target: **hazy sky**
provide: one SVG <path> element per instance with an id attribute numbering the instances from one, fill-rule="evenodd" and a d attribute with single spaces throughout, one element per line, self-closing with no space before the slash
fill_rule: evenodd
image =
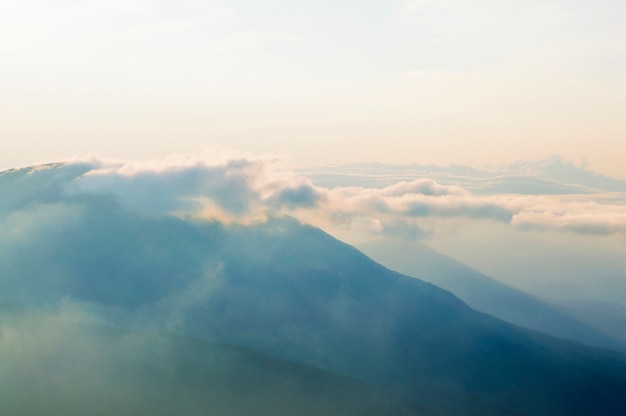
<path id="1" fill-rule="evenodd" d="M 94 151 L 105 157 L 155 158 L 208 145 L 289 155 L 296 164 L 366 161 L 482 164 L 560 155 L 571 161 L 588 160 L 590 169 L 626 179 L 626 114 L 626 2 L 615 0 L 531 0 L 503 2 L 492 0 L 423 0 L 262 1 L 146 0 L 0 0 L 0 168 L 57 160 Z"/>

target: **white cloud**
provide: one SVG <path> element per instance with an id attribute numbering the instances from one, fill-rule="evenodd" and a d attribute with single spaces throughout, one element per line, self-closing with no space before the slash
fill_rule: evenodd
<path id="1" fill-rule="evenodd" d="M 460 218 L 487 219 L 499 221 L 523 229 L 555 230 L 585 234 L 622 234 L 626 228 L 626 192 L 608 192 L 604 190 L 626 189 L 622 182 L 590 172 L 584 164 L 576 165 L 557 157 L 542 161 L 513 163 L 490 171 L 458 166 L 449 167 L 376 165 L 340 166 L 329 172 L 329 168 L 320 168 L 318 177 L 313 169 L 306 172 L 315 180 L 321 177 L 321 182 L 343 184 L 329 189 L 323 188 L 325 211 L 331 220 L 345 225 L 357 218 L 368 218 L 380 225 L 373 232 L 380 232 L 382 221 L 420 221 L 420 226 L 429 229 L 434 228 L 433 219 Z M 350 183 L 361 183 L 359 187 L 345 186 Z M 356 228 L 362 230 L 362 220 Z M 470 189 L 479 191 L 473 194 Z M 390 185 L 381 187 L 381 183 Z"/>
<path id="2" fill-rule="evenodd" d="M 111 194 L 119 199 L 126 207 L 150 214 L 216 215 L 223 219 L 242 220 L 261 215 L 269 208 L 308 206 L 314 205 L 318 196 L 315 190 L 305 178 L 298 177 L 282 167 L 279 159 L 268 157 L 258 157 L 221 150 L 209 150 L 204 152 L 175 156 L 161 161 L 129 162 L 111 161 L 95 161 L 94 169 L 81 176 L 70 188 L 71 193 Z"/>
<path id="3" fill-rule="evenodd" d="M 4 204 L 9 213 L 2 225 L 10 235 L 21 231 L 17 227 L 24 227 L 23 215 L 48 218 L 37 214 L 39 205 L 51 213 L 59 212 L 64 215 L 63 204 L 72 204 L 83 195 L 107 195 L 114 198 L 124 207 L 150 215 L 170 214 L 242 222 L 262 220 L 268 213 L 278 211 L 292 215 L 331 231 L 337 227 L 362 234 L 366 233 L 423 237 L 435 230 L 438 222 L 456 218 L 493 220 L 523 229 L 547 229 L 586 234 L 623 234 L 626 230 L 626 196 L 621 192 L 606 193 L 564 194 L 562 189 L 559 193 L 529 194 L 506 193 L 506 188 L 515 182 L 500 180 L 498 193 L 471 193 L 470 188 L 483 186 L 492 179 L 485 176 L 485 171 L 475 171 L 475 178 L 446 176 L 440 171 L 433 173 L 440 181 L 427 177 L 429 172 L 421 171 L 418 177 L 393 182 L 381 187 L 370 172 L 363 175 L 376 185 L 350 186 L 327 187 L 316 185 L 308 178 L 291 170 L 275 157 L 263 157 L 212 149 L 197 153 L 174 156 L 164 160 L 137 162 L 103 160 L 93 156 L 73 161 L 66 165 L 46 170 L 36 169 L 15 179 L 20 185 L 19 190 L 6 193 L 18 196 Z M 607 178 L 584 175 L 565 163 L 569 177 L 617 186 L 617 182 L 607 182 Z M 46 194 L 36 192 L 43 184 L 47 184 Z M 552 165 L 547 165 L 549 172 L 560 171 Z M 464 170 L 453 166 L 452 171 L 459 172 Z M 555 182 L 550 185 L 555 189 L 561 184 Z M 351 180 L 363 180 L 357 174 Z M 536 182 L 529 181 L 529 190 Z M 523 164 L 525 170 L 533 168 Z M 579 189 L 572 186 L 563 189 Z"/>
<path id="4" fill-rule="evenodd" d="M 586 207 L 577 208 L 573 207 L 556 207 L 552 209 L 542 209 L 532 208 L 526 211 L 522 211 L 514 215 L 511 222 L 515 226 L 532 229 L 555 229 L 584 234 L 601 235 L 607 235 L 614 234 L 619 236 L 626 232 L 626 206 L 609 207 L 593 203 Z"/>

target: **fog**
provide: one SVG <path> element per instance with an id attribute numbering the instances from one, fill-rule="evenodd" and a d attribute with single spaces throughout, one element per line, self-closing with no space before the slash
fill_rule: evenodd
<path id="1" fill-rule="evenodd" d="M 2 304 L 0 311 L 0 405 L 3 413 L 17 416 L 42 414 L 51 415 L 135 415 L 139 414 L 162 415 L 182 414 L 189 415 L 239 415 L 250 414 L 269 415 L 318 414 L 346 415 L 412 414 L 394 401 L 392 397 L 378 392 L 366 384 L 317 369 L 285 361 L 241 348 L 210 344 L 178 335 L 141 331 L 127 332 L 111 326 L 96 326 L 85 324 L 86 312 L 78 313 L 80 307 L 75 305 L 68 311 L 48 315 Z"/>

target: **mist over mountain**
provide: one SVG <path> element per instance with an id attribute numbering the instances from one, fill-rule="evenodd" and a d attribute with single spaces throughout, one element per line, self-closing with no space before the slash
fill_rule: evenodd
<path id="1" fill-rule="evenodd" d="M 452 292 L 473 308 L 518 325 L 564 338 L 576 340 L 594 346 L 625 351 L 624 337 L 620 334 L 622 326 L 613 324 L 610 330 L 605 322 L 610 323 L 611 319 L 585 319 L 582 307 L 584 302 L 569 302 L 563 305 L 545 300 L 503 284 L 455 260 L 435 251 L 423 243 L 385 239 L 357 245 L 359 249 L 382 264 L 408 275 L 418 277 Z"/>
<path id="2" fill-rule="evenodd" d="M 0 220 L 0 291 L 5 302 L 30 306 L 44 311 L 77 311 L 80 321 L 103 322 L 136 331 L 148 329 L 165 330 L 210 341 L 243 347 L 362 380 L 401 396 L 419 414 L 511 414 L 576 415 L 609 414 L 626 407 L 626 356 L 590 348 L 523 329 L 475 311 L 453 295 L 429 283 L 393 272 L 319 229 L 274 212 L 259 216 L 255 209 L 261 204 L 311 204 L 312 197 L 298 187 L 261 181 L 242 161 L 231 164 L 232 172 L 199 166 L 190 177 L 198 180 L 191 186 L 189 173 L 164 169 L 147 174 L 122 171 L 108 178 L 91 172 L 95 168 L 83 165 L 62 165 L 6 172 L 0 175 L 0 194 L 7 195 Z M 222 193 L 221 180 L 239 185 L 240 194 Z M 198 215 L 162 213 L 165 206 L 175 210 L 192 207 Z M 209 208 L 196 209 L 200 197 L 209 199 Z M 138 191 L 152 197 L 144 201 L 133 197 Z M 9 342 L 11 331 L 2 332 L 2 343 Z"/>
<path id="3" fill-rule="evenodd" d="M 491 0 L 254 1 L 246 0 L 0 0 L 0 408 L 0 416 L 79 415 L 138 415 L 285 416 L 289 415 L 508 416 L 622 416 L 626 414 L 626 83 L 626 1 L 522 0 L 504 3 Z"/>
<path id="4" fill-rule="evenodd" d="M 620 304 L 584 299 L 577 299 L 563 302 L 558 305 L 560 309 L 583 322 L 598 329 L 623 343 L 626 343 L 626 333 L 623 328 L 626 328 L 626 307 Z"/>
<path id="5" fill-rule="evenodd" d="M 109 326 L 97 326 L 80 323 L 75 311 L 47 315 L 31 310 L 9 305 L 0 305 L 0 358 L 3 364 L 0 369 L 0 411 L 11 416 L 45 415 L 174 415 L 295 415 L 414 415 L 397 397 L 354 379 L 243 348 L 209 343 L 194 338 L 145 330 L 130 332 Z"/>
<path id="6" fill-rule="evenodd" d="M 422 240 L 438 251 L 506 284 L 541 297 L 563 301 L 578 299 L 624 304 L 626 297 L 626 182 L 596 173 L 583 162 L 575 163 L 556 156 L 551 158 L 478 167 L 455 165 L 443 166 L 412 164 L 366 163 L 328 165 L 298 170 L 317 186 L 335 189 L 337 193 L 354 188 L 360 190 L 351 194 L 375 201 L 370 209 L 363 209 L 344 220 L 343 227 L 322 227 L 354 245 L 381 238 L 395 239 L 397 243 Z M 377 195 L 392 195 L 398 199 L 410 200 L 408 184 L 415 184 L 412 191 L 421 195 L 407 213 L 384 209 L 393 204 Z"/>

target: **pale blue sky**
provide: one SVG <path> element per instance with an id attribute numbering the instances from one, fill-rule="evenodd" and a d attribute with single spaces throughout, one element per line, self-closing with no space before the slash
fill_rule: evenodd
<path id="1" fill-rule="evenodd" d="M 623 157 L 626 152 L 626 3 L 617 1 L 523 1 L 501 2 L 488 0 L 360 1 L 157 1 L 127 0 L 17 1 L 0 0 L 0 168 L 51 161 L 95 151 L 102 156 L 135 159 L 162 157 L 206 146 L 226 146 L 256 153 L 288 154 L 295 164 L 372 161 L 478 165 L 561 154 L 571 160 L 587 159 L 591 169 L 626 179 Z"/>

